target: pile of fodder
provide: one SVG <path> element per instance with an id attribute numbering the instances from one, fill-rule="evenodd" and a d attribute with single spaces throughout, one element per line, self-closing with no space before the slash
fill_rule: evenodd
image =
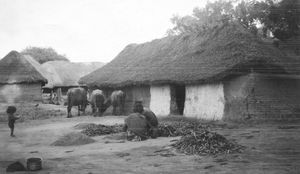
<path id="1" fill-rule="evenodd" d="M 89 137 L 88 136 L 81 133 L 76 132 L 72 132 L 72 133 L 67 134 L 61 137 L 53 143 L 50 145 L 55 146 L 65 146 L 82 145 L 89 144 L 95 142 L 95 140 Z"/>
<path id="2" fill-rule="evenodd" d="M 184 153 L 190 155 L 216 155 L 220 154 L 239 153 L 244 149 L 244 146 L 238 145 L 237 143 L 228 140 L 223 136 L 214 132 L 211 132 L 207 130 L 199 130 L 197 131 L 191 131 L 191 132 L 187 134 L 182 136 L 181 139 L 171 145 L 173 147 L 179 151 L 179 152 Z"/>
<path id="3" fill-rule="evenodd" d="M 80 132 L 88 136 L 98 136 L 110 134 L 122 132 L 123 130 L 123 125 L 119 124 L 117 124 L 110 126 L 99 124 L 90 124 L 83 130 Z"/>
<path id="4" fill-rule="evenodd" d="M 169 117 L 161 120 L 158 127 L 159 131 L 159 136 L 164 137 L 170 137 L 181 136 L 180 140 L 179 140 L 171 145 L 173 147 L 181 153 L 184 153 L 190 155 L 214 155 L 228 153 L 237 153 L 242 152 L 244 147 L 232 141 L 228 140 L 223 136 L 214 132 L 209 131 L 212 127 L 216 127 L 221 126 L 214 123 L 216 122 L 209 122 L 201 120 L 185 118 L 183 117 Z"/>
<path id="5" fill-rule="evenodd" d="M 98 124 L 92 123 L 80 123 L 74 126 L 75 129 L 85 129 L 92 126 L 96 126 Z"/>
<path id="6" fill-rule="evenodd" d="M 167 137 L 182 136 L 191 133 L 191 131 L 201 130 L 206 129 L 207 129 L 211 126 L 208 124 L 204 124 L 199 121 L 200 120 L 195 119 L 191 119 L 183 117 L 179 117 L 173 116 L 175 117 L 169 117 L 161 119 L 158 126 L 159 132 L 159 136 L 162 137 Z"/>
<path id="7" fill-rule="evenodd" d="M 200 124 L 195 122 L 196 123 L 188 122 L 181 121 L 179 122 L 161 123 L 160 123 L 158 127 L 159 131 L 159 136 L 162 137 L 167 137 L 182 136 L 188 134 L 192 131 L 205 129 L 207 127 L 205 127 Z"/>

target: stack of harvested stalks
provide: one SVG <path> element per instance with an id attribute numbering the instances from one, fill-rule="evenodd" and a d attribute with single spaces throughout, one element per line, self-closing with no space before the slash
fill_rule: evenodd
<path id="1" fill-rule="evenodd" d="M 110 126 L 99 124 L 98 125 L 94 124 L 91 124 L 87 126 L 86 127 L 83 131 L 80 132 L 88 136 L 96 136 L 105 135 L 109 134 L 122 132 L 123 126 L 124 125 L 117 124 Z"/>
<path id="2" fill-rule="evenodd" d="M 199 122 L 195 121 L 175 120 L 177 121 L 161 121 L 158 127 L 160 137 L 169 137 L 182 136 L 181 139 L 171 145 L 180 152 L 190 155 L 213 155 L 229 153 L 238 153 L 242 151 L 244 147 L 234 142 L 228 140 L 223 136 L 213 132 L 208 131 L 209 128 L 208 125 L 204 125 Z M 122 132 L 123 125 L 117 124 L 113 126 L 98 125 L 94 124 L 90 124 L 81 132 L 89 136 L 94 136 L 103 135 Z"/>
<path id="3" fill-rule="evenodd" d="M 223 154 L 236 153 L 240 153 L 244 147 L 228 140 L 225 137 L 214 132 L 210 132 L 207 130 L 203 130 L 199 131 L 190 131 L 192 132 L 181 137 L 181 139 L 171 145 L 172 146 L 178 150 L 179 152 L 184 153 L 190 155 L 210 155 Z"/>
<path id="4" fill-rule="evenodd" d="M 190 155 L 212 155 L 228 153 L 238 153 L 242 151 L 243 147 L 234 142 L 229 141 L 225 137 L 214 132 L 208 131 L 208 125 L 204 125 L 196 121 L 192 122 L 192 121 L 179 120 L 177 121 L 165 121 L 160 123 L 158 129 L 159 127 L 159 134 L 163 137 L 167 137 L 182 136 L 181 139 L 171 145 L 180 152 Z"/>
<path id="5" fill-rule="evenodd" d="M 178 121 L 174 121 L 170 122 L 161 122 L 158 127 L 160 136 L 163 137 L 170 137 L 187 135 L 187 134 L 191 133 L 191 131 L 207 129 L 207 127 L 200 124 L 201 123 L 196 122 Z"/>

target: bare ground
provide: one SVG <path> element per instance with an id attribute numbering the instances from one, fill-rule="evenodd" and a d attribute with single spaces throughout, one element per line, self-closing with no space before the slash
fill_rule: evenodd
<path id="1" fill-rule="evenodd" d="M 41 157 L 43 160 L 43 170 L 30 173 L 62 173 L 86 174 L 91 173 L 95 174 L 102 173 L 171 173 L 243 173 L 276 173 L 280 174 L 285 173 L 300 173 L 300 123 L 295 121 L 280 123 L 264 123 L 252 125 L 238 124 L 225 124 L 212 129 L 228 138 L 236 141 L 240 144 L 246 146 L 245 152 L 238 154 L 231 154 L 216 156 L 189 156 L 177 153 L 173 149 L 168 149 L 168 145 L 172 143 L 171 141 L 180 137 L 150 139 L 142 142 L 114 141 L 108 142 L 103 136 L 93 137 L 96 141 L 95 143 L 78 146 L 72 146 L 62 147 L 49 145 L 61 136 L 70 132 L 81 131 L 73 128 L 79 123 L 93 123 L 111 125 L 117 123 L 123 123 L 124 117 L 116 117 L 112 116 L 98 117 L 85 116 L 68 119 L 63 116 L 58 116 L 43 120 L 32 120 L 17 123 L 15 132 L 16 137 L 12 139 L 9 135 L 9 130 L 6 122 L 0 123 L 0 173 L 5 173 L 6 166 L 14 161 L 18 160 L 24 164 L 26 158 L 33 157 Z M 29 173 L 31 172 L 18 172 L 21 173 Z"/>

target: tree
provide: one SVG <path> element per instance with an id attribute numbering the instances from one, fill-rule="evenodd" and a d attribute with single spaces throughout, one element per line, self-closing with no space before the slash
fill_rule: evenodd
<path id="1" fill-rule="evenodd" d="M 42 64 L 48 61 L 60 60 L 65 61 L 69 61 L 66 57 L 65 55 L 61 55 L 56 52 L 53 48 L 48 48 L 32 47 L 28 47 L 22 51 L 21 50 L 21 54 L 25 55 L 29 55 L 31 56 L 37 61 Z"/>
<path id="2" fill-rule="evenodd" d="M 243 1 L 238 4 L 235 10 L 235 15 L 239 20 L 243 24 L 248 27 L 252 25 L 252 26 L 256 24 L 255 22 L 258 22 L 264 25 L 263 30 L 265 32 L 268 30 L 272 31 L 272 32 L 277 39 L 284 40 L 289 38 L 295 36 L 299 35 L 300 17 L 300 0 L 286 0 L 276 1 L 272 0 L 258 1 L 253 0 L 247 2 Z"/>
<path id="3" fill-rule="evenodd" d="M 204 32 L 219 25 L 229 21 L 233 18 L 231 16 L 233 13 L 233 6 L 231 2 L 232 1 L 228 1 L 218 0 L 219 1 L 212 2 L 208 2 L 205 7 L 206 8 L 194 8 L 193 13 L 190 17 L 189 15 L 181 17 L 177 15 L 172 17 L 171 21 L 174 26 L 173 28 L 168 30 L 167 33 L 171 35 L 184 33 L 195 32 Z"/>
<path id="4" fill-rule="evenodd" d="M 299 35 L 300 23 L 300 0 L 283 0 L 279 1 L 273 0 L 265 0 L 261 1 L 255 0 L 246 0 L 234 1 L 227 0 L 225 1 L 219 0 L 214 2 L 208 2 L 204 8 L 194 8 L 192 16 L 186 16 L 182 17 L 178 16 L 172 16 L 171 21 L 174 26 L 171 30 L 170 28 L 167 33 L 172 35 L 190 32 L 203 32 L 224 23 L 232 21 L 236 21 L 242 24 L 244 27 L 249 29 L 252 33 L 257 34 L 257 24 L 262 24 L 264 35 L 270 29 L 276 38 L 283 40 Z M 238 2 L 235 6 L 232 4 Z"/>
<path id="5" fill-rule="evenodd" d="M 270 8 L 268 18 L 268 23 L 266 23 L 266 27 L 270 29 L 273 33 L 275 37 L 281 40 L 284 40 L 294 36 L 296 36 L 300 34 L 299 29 L 300 31 L 300 1 L 298 0 L 283 0 L 276 4 L 273 4 Z"/>

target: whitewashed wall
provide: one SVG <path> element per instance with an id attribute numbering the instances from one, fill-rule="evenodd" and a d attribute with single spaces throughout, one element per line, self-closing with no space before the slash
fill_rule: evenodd
<path id="1" fill-rule="evenodd" d="M 168 85 L 165 85 L 161 86 L 151 86 L 150 89 L 151 98 L 150 103 L 150 109 L 158 116 L 165 116 L 170 114 L 171 95 L 170 86 Z"/>
<path id="2" fill-rule="evenodd" d="M 223 85 L 221 82 L 220 84 L 216 84 L 196 85 L 192 85 L 186 86 L 186 98 L 184 111 L 184 115 L 187 117 L 196 117 L 201 119 L 218 120 L 222 119 L 224 112 L 224 105 L 225 105 Z"/>
<path id="3" fill-rule="evenodd" d="M 35 84 L 11 84 L 1 85 L 0 88 L 0 102 L 3 103 L 13 103 L 32 102 L 40 102 L 42 101 L 42 97 L 41 84 L 37 83 Z"/>

